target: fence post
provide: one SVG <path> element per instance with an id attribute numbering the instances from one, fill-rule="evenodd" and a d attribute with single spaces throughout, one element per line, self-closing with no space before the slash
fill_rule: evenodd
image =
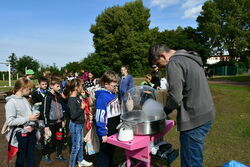
<path id="1" fill-rule="evenodd" d="M 5 80 L 5 76 L 3 72 L 3 82 Z"/>

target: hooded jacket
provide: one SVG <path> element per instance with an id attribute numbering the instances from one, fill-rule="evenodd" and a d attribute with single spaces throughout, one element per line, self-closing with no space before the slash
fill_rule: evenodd
<path id="1" fill-rule="evenodd" d="M 13 146 L 17 147 L 18 145 L 17 138 L 16 140 L 15 134 L 18 132 L 22 131 L 22 126 L 27 123 L 29 122 L 29 115 L 32 115 L 31 106 L 25 97 L 18 96 L 14 95 L 12 95 L 5 98 L 7 102 L 5 106 L 6 118 L 7 125 L 10 127 L 10 130 L 7 135 L 7 139 L 8 141 L 13 130 L 13 136 L 13 137 L 10 144 Z"/>
<path id="2" fill-rule="evenodd" d="M 184 50 L 179 50 L 172 56 L 171 56 L 167 66 L 167 76 L 169 84 L 169 89 L 167 97 L 167 104 L 164 111 L 171 112 L 173 109 L 177 109 L 177 130 L 184 131 L 192 129 L 201 126 L 209 121 L 214 120 L 215 114 L 215 109 L 211 94 L 206 77 L 204 72 L 203 65 L 201 58 L 197 56 L 196 52 L 188 52 Z"/>
<path id="3" fill-rule="evenodd" d="M 116 94 L 112 93 L 105 89 L 100 89 L 102 90 L 97 90 L 95 93 L 96 103 L 95 101 L 96 111 L 96 128 L 97 134 L 100 140 L 102 137 L 103 136 L 108 136 L 112 135 L 117 132 L 116 128 L 120 121 L 120 114 L 121 114 L 119 102 L 117 97 Z"/>
<path id="4" fill-rule="evenodd" d="M 32 92 L 32 101 L 34 104 L 39 103 L 41 103 L 39 106 L 40 116 L 39 115 L 39 120 L 44 120 L 44 118 L 42 108 L 42 102 L 43 102 L 45 95 L 46 97 L 47 91 L 48 90 L 44 90 L 40 88 L 37 89 Z"/>
<path id="5" fill-rule="evenodd" d="M 66 108 L 62 98 L 60 94 L 58 93 L 55 94 L 55 95 L 50 92 L 47 92 L 47 94 L 44 99 L 43 102 L 43 111 L 45 127 L 49 127 L 50 124 L 52 124 L 63 121 L 64 119 L 64 113 L 66 110 Z"/>

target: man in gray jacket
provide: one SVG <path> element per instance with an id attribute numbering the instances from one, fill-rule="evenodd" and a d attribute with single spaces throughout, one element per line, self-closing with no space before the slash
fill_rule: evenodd
<path id="1" fill-rule="evenodd" d="M 181 167 L 190 167 L 194 166 L 197 167 L 202 166 L 203 160 L 203 146 L 206 135 L 210 128 L 215 116 L 215 109 L 212 98 L 204 72 L 203 65 L 200 56 L 199 58 L 195 52 L 190 52 L 183 50 L 172 50 L 162 44 L 157 44 L 150 47 L 148 58 L 150 64 L 156 65 L 160 68 L 166 68 L 167 72 L 167 79 L 169 83 L 169 88 L 167 96 L 167 103 L 164 109 L 167 115 L 177 108 L 177 130 L 180 131 L 181 157 Z"/>

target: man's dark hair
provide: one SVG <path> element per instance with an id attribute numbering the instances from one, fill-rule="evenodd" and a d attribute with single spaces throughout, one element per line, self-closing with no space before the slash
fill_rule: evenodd
<path id="1" fill-rule="evenodd" d="M 40 84 L 42 82 L 47 82 L 48 84 L 48 79 L 42 76 L 38 78 L 38 83 Z"/>
<path id="2" fill-rule="evenodd" d="M 160 59 L 160 54 L 164 52 L 168 53 L 170 51 L 170 47 L 169 49 L 166 45 L 162 44 L 154 44 L 156 45 L 152 45 L 149 49 L 148 54 L 148 60 L 150 65 L 152 65 L 152 63 L 153 61 L 158 59 L 159 57 Z"/>

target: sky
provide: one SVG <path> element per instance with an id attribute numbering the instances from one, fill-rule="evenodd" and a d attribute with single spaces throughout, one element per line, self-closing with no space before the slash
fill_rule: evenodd
<path id="1" fill-rule="evenodd" d="M 58 68 L 62 67 L 70 62 L 79 61 L 83 59 L 90 53 L 94 52 L 94 49 L 92 39 L 93 35 L 89 31 L 91 24 L 95 24 L 95 18 L 107 8 L 117 5 L 123 5 L 134 0 L 47 0 L 0 0 L 0 62 L 6 62 L 11 53 L 15 53 L 17 57 L 21 57 L 25 55 L 30 56 L 37 60 L 43 65 L 52 65 L 55 63 Z M 203 4 L 206 0 L 143 0 L 144 6 L 150 9 L 151 18 L 150 16 L 150 28 L 158 27 L 161 31 L 175 29 L 179 26 L 184 27 L 190 26 L 196 28 L 197 26 L 196 19 L 200 12 Z M 0 71 L 8 70 L 6 65 L 0 64 Z"/>

